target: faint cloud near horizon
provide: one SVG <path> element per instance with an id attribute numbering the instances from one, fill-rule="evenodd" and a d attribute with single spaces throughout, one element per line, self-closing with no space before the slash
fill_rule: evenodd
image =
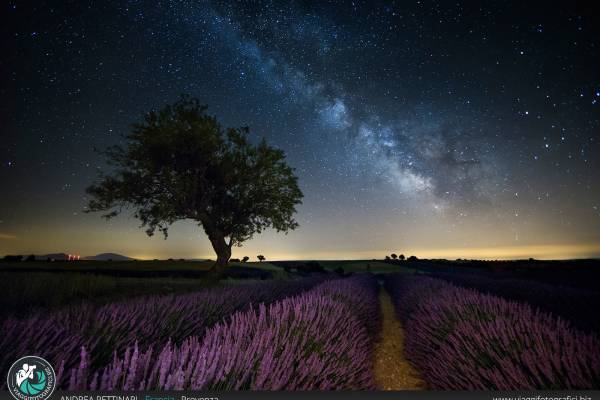
<path id="1" fill-rule="evenodd" d="M 17 236 L 0 232 L 0 239 L 11 240 L 17 239 Z"/>

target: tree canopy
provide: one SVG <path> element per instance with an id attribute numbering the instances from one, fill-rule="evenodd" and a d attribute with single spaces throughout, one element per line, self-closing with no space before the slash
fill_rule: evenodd
<path id="1" fill-rule="evenodd" d="M 303 196 L 293 169 L 286 164 L 284 151 L 268 145 L 264 139 L 255 145 L 248 140 L 249 128 L 223 128 L 215 118 L 206 113 L 207 108 L 194 98 L 184 96 L 178 101 L 159 110 L 147 113 L 142 121 L 134 124 L 130 133 L 125 136 L 125 144 L 113 146 L 104 152 L 112 168 L 111 174 L 103 175 L 100 181 L 86 189 L 91 197 L 87 211 L 105 211 L 105 218 L 112 218 L 127 209 L 132 209 L 149 236 L 158 229 L 166 238 L 171 224 L 179 220 L 192 219 L 202 226 L 217 255 L 216 268 L 225 266 L 231 255 L 231 246 L 238 246 L 267 228 L 272 228 L 281 233 L 295 229 L 298 225 L 293 216 Z"/>

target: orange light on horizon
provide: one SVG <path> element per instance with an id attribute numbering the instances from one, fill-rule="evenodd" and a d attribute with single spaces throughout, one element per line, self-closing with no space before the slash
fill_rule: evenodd
<path id="1" fill-rule="evenodd" d="M 413 255 L 423 259 L 450 259 L 510 260 L 534 258 L 541 260 L 558 260 L 590 258 L 600 258 L 600 244 L 591 243 L 589 244 L 550 244 L 519 246 L 508 246 L 437 248 L 407 247 L 402 253 L 407 257 Z M 272 260 L 355 260 L 382 259 L 393 251 L 389 249 L 382 249 L 378 250 L 358 251 L 351 252 L 327 251 L 321 251 L 306 253 L 277 251 L 269 252 L 262 252 L 266 257 L 267 261 Z M 166 259 L 165 255 L 158 254 L 154 255 L 144 254 L 138 254 L 133 257 L 140 260 Z M 198 259 L 213 260 L 217 257 L 213 254 L 203 255 L 187 255 L 186 259 Z M 239 254 L 233 254 L 232 258 L 241 258 L 249 252 L 241 250 Z M 251 261 L 257 261 L 252 256 Z"/>

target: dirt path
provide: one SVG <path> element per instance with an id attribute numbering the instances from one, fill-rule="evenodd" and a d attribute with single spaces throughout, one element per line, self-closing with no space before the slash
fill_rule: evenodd
<path id="1" fill-rule="evenodd" d="M 376 344 L 375 351 L 375 378 L 377 386 L 379 390 L 414 390 L 425 389 L 425 383 L 419 377 L 417 373 L 414 369 L 403 356 L 404 342 L 404 331 L 400 322 L 396 317 L 393 305 L 389 294 L 382 288 L 380 292 L 380 303 L 382 311 L 382 329 L 380 341 Z"/>

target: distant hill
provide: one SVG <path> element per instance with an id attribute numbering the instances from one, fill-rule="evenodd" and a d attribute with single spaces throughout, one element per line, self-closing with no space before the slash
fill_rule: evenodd
<path id="1" fill-rule="evenodd" d="M 97 255 L 84 257 L 82 259 L 86 260 L 105 261 L 109 260 L 118 261 L 123 261 L 134 260 L 134 259 L 126 256 L 114 253 L 102 253 Z"/>

